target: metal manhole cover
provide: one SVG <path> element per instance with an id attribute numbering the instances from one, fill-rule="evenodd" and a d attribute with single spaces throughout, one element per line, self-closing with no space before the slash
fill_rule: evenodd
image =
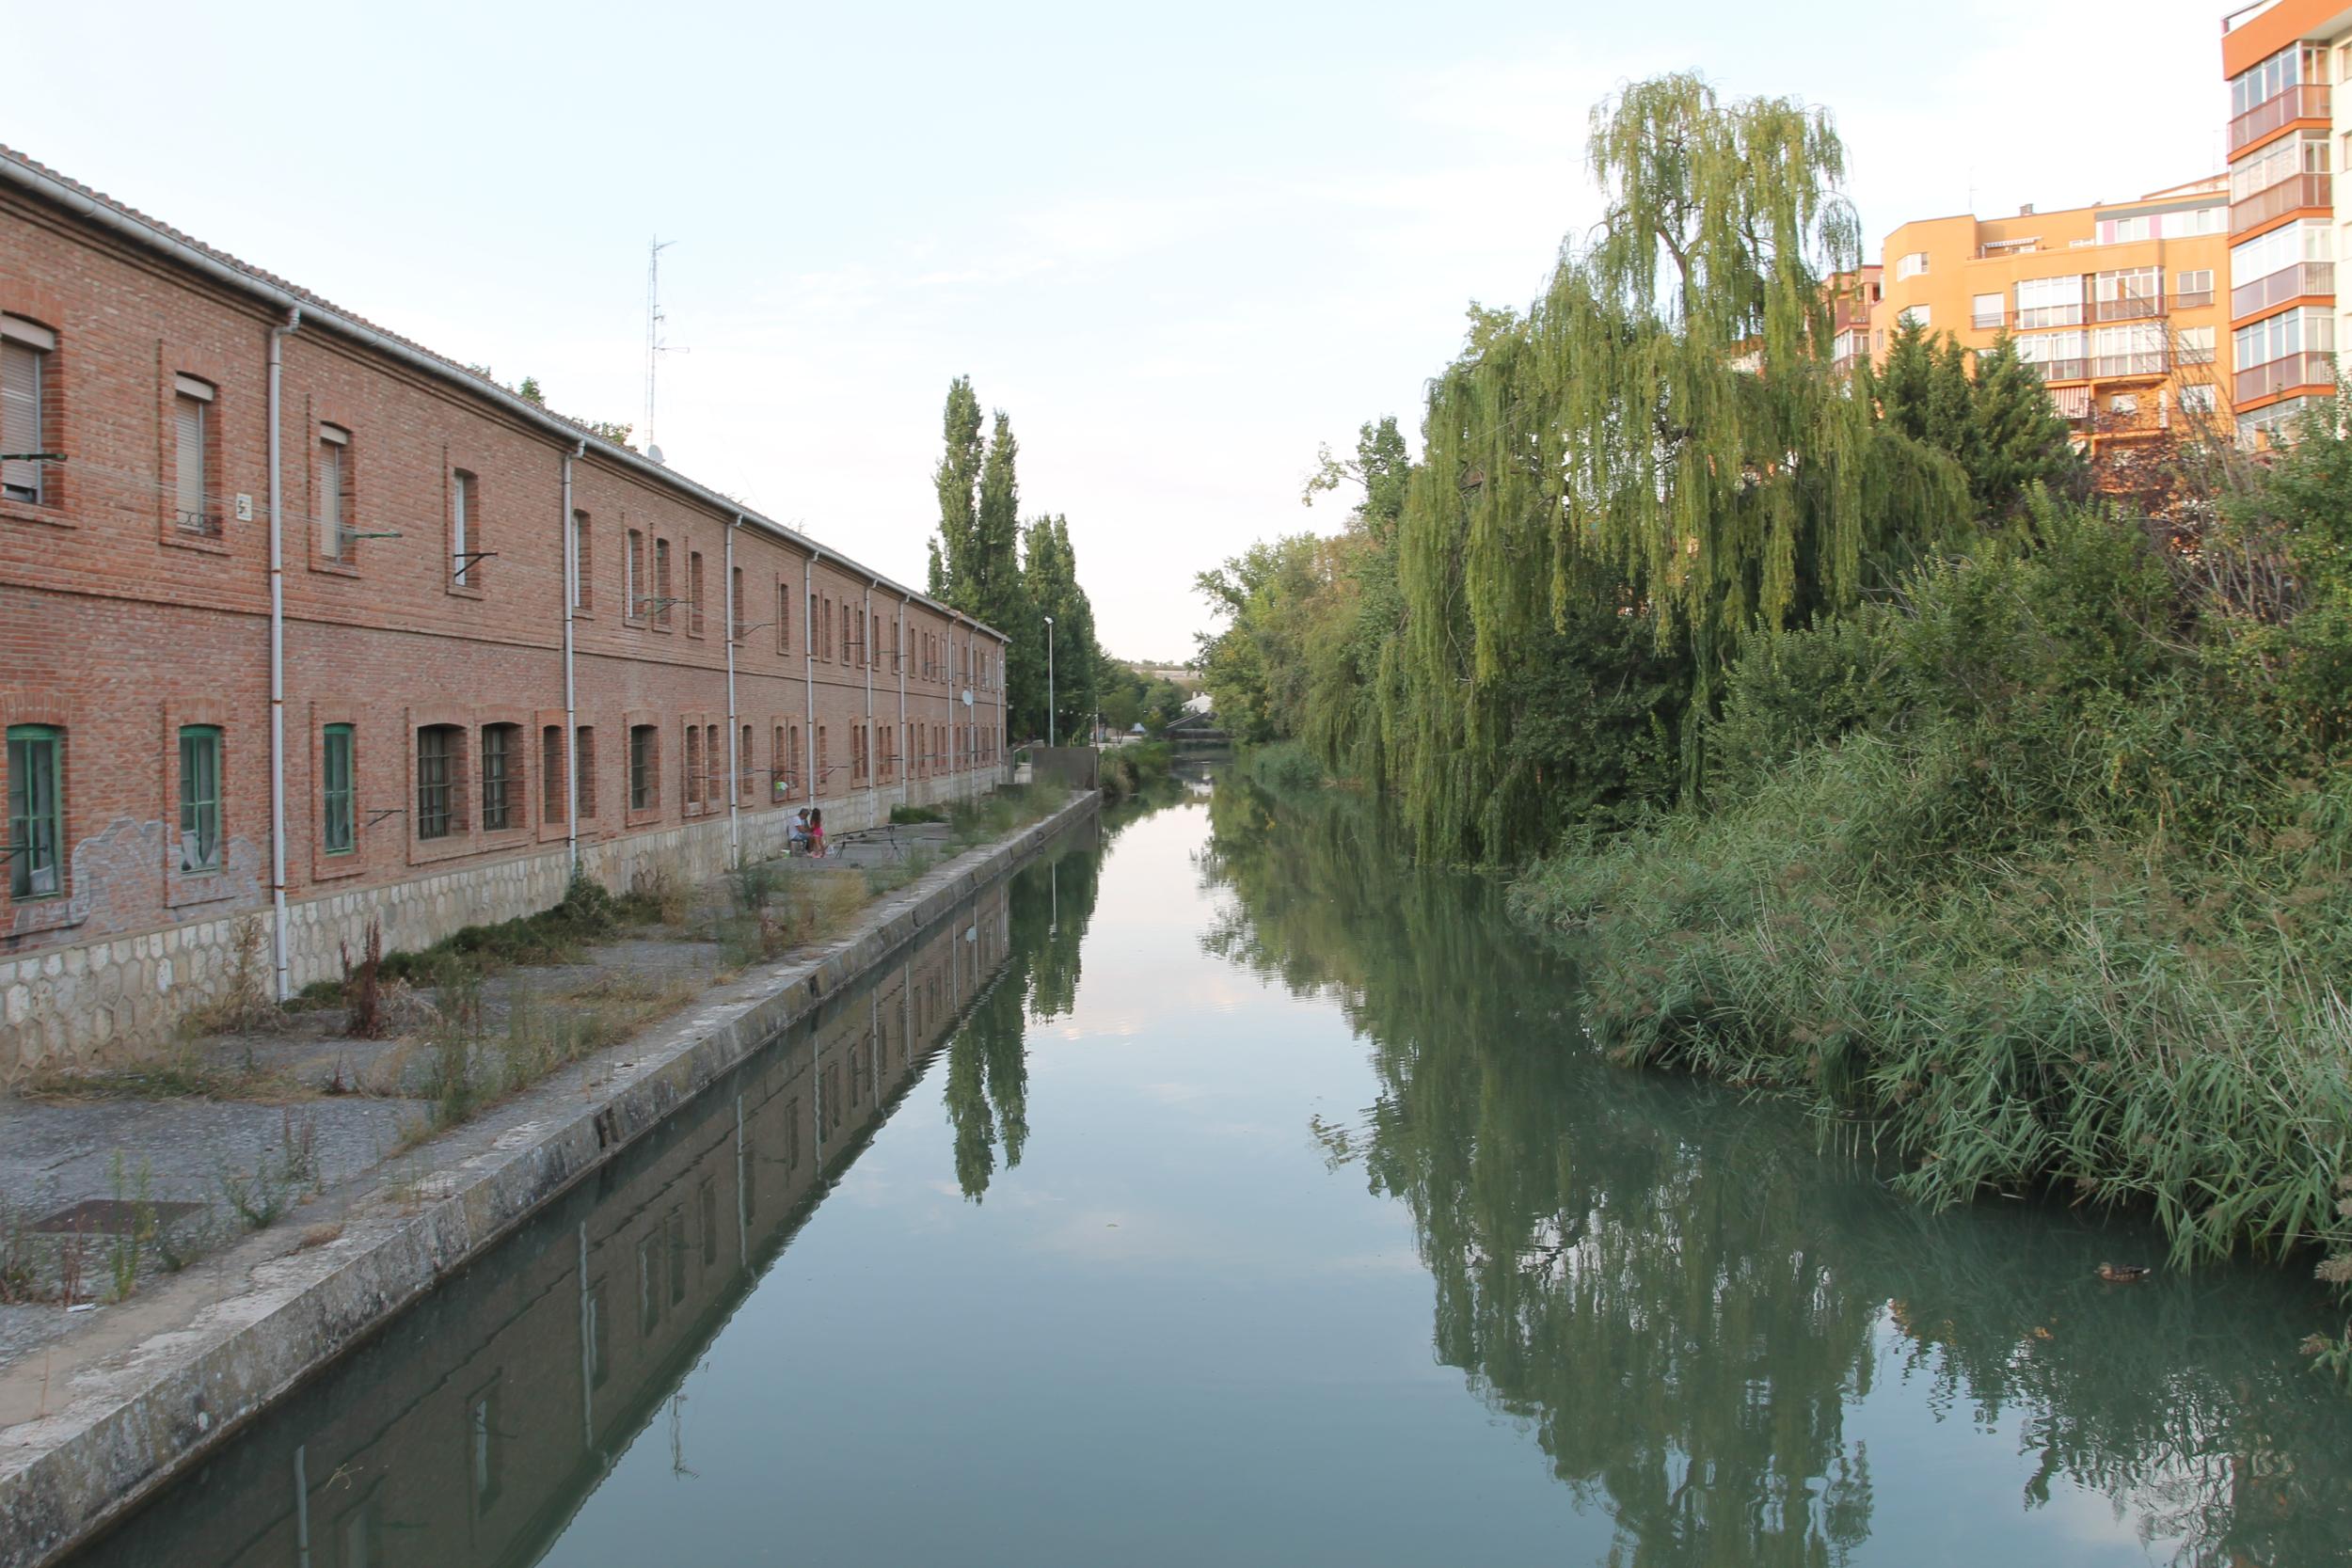
<path id="1" fill-rule="evenodd" d="M 150 1219 L 158 1230 L 204 1207 L 200 1204 L 178 1201 L 153 1201 L 143 1203 L 109 1198 L 86 1200 L 34 1223 L 29 1228 L 36 1233 L 105 1235 L 131 1235 L 140 1227 L 143 1219 Z"/>

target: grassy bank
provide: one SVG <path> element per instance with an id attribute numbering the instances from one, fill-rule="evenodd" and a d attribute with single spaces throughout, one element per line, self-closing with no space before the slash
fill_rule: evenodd
<path id="1" fill-rule="evenodd" d="M 1165 741 L 1141 741 L 1106 749 L 1100 754 L 1098 783 L 1106 800 L 1115 801 L 1138 796 L 1172 775 L 1172 750 Z"/>
<path id="2" fill-rule="evenodd" d="M 1827 630 L 1785 638 L 1741 664 L 1713 734 L 1722 781 L 1712 804 L 1571 847 L 1521 878 L 1513 901 L 1521 917 L 1572 942 L 1590 977 L 1589 1029 L 1617 1059 L 1685 1069 L 1797 1097 L 1899 1160 L 1903 1191 L 1934 1205 L 2050 1183 L 2084 1202 L 2148 1207 L 2171 1237 L 2175 1262 L 2318 1249 L 2322 1278 L 2352 1282 L 2352 1016 L 2337 988 L 2352 956 L 2352 774 L 2312 765 L 2309 747 L 2228 675 L 2227 660 L 2180 642 L 2163 569 L 2132 529 L 2090 519 L 2053 525 L 2036 546 L 1922 575 L 1898 605 Z M 2343 1338 L 2310 1347 L 2342 1370 L 2352 1361 Z"/>

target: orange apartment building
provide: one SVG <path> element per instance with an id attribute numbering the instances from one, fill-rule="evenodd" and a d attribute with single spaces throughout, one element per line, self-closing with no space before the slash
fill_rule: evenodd
<path id="1" fill-rule="evenodd" d="M 2274 434 L 2315 400 L 2335 390 L 2338 309 L 2333 268 L 2338 219 L 2332 183 L 2334 156 L 2352 148 L 2352 105 L 2337 106 L 2332 100 L 2332 78 L 2352 70 L 2352 7 L 2342 0 L 2260 0 L 2223 18 L 2222 55 L 2231 96 L 2227 138 L 2231 203 L 2232 276 L 2231 324 L 2235 354 L 2234 390 L 2240 436 L 2249 440 Z"/>
<path id="2" fill-rule="evenodd" d="M 1841 364 L 1883 359 L 1891 336 L 1907 320 L 1980 351 L 2010 334 L 2023 357 L 2041 371 L 2058 410 L 2093 454 L 2113 443 L 2145 440 L 2185 425 L 2225 417 L 2233 407 L 2228 325 L 2229 188 L 2215 176 L 2150 194 L 2137 200 L 1988 218 L 1967 214 L 1913 221 L 1891 231 L 1867 286 L 1839 308 L 1834 358 Z"/>

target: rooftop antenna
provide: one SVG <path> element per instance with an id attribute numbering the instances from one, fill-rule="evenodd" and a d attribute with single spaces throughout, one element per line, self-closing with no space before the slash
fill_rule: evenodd
<path id="1" fill-rule="evenodd" d="M 650 240 L 647 295 L 644 428 L 645 454 L 658 464 L 665 461 L 655 440 L 659 356 L 668 353 L 687 353 L 691 350 L 672 347 L 662 341 L 661 330 L 665 318 L 659 301 L 659 267 L 660 252 L 677 242 L 661 242 L 657 236 Z"/>

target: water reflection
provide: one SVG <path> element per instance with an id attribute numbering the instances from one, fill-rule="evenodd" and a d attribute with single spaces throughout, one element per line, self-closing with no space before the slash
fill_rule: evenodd
<path id="1" fill-rule="evenodd" d="M 982 1202 L 1001 1159 L 1005 1170 L 1018 1167 L 1028 1134 L 1026 1032 L 1029 1026 L 1069 1015 L 1074 1006 L 1081 972 L 1081 950 L 1098 899 L 1103 858 L 1097 853 L 1057 855 L 1027 866 L 1016 876 L 1009 961 L 972 1008 L 971 1016 L 949 1047 L 944 1096 L 955 1141 L 955 1173 L 964 1197 Z M 1100 820 L 1095 839 L 1104 846 L 1127 827 L 1183 798 L 1172 783 L 1114 807 Z"/>
<path id="2" fill-rule="evenodd" d="M 1611 1564 L 1826 1564 L 1854 1557 L 1883 1512 L 1932 1495 L 1939 1479 L 1917 1464 L 1873 1466 L 1864 1428 L 1900 1429 L 1903 1416 L 2012 1432 L 2032 1463 L 2017 1506 L 2042 1510 L 2060 1488 L 2112 1500 L 2156 1559 L 2194 1564 L 2297 1564 L 2352 1560 L 2352 1416 L 2292 1353 L 2318 1302 L 2275 1276 L 2227 1273 L 2118 1290 L 2090 1278 L 2090 1265 L 2121 1245 L 2157 1251 L 2153 1238 L 2057 1210 L 1989 1207 L 1936 1217 L 1894 1203 L 1861 1160 L 1820 1151 L 1806 1124 L 1777 1107 L 1608 1069 L 1580 1045 L 1570 973 L 1512 930 L 1489 881 L 1403 870 L 1375 815 L 1333 793 L 1278 799 L 1231 778 L 1216 792 L 1200 875 L 1225 900 L 1204 940 L 1210 950 L 1302 993 L 1334 997 L 1371 1053 L 1381 1092 L 1358 1117 L 1314 1124 L 1331 1163 L 1407 1206 L 1436 1292 L 1434 1351 L 1494 1407 L 1528 1424 L 1560 1481 L 1614 1522 Z"/>
<path id="3" fill-rule="evenodd" d="M 1017 1162 L 1021 1137 L 1021 1005 L 1067 997 L 1077 961 L 1053 923 L 1011 917 L 1049 878 L 1060 890 L 1064 922 L 1082 929 L 1091 905 L 1094 833 L 1081 829 L 1030 866 L 981 892 L 870 980 L 843 993 L 540 1216 L 79 1558 L 78 1568 L 266 1563 L 369 1568 L 381 1564 L 485 1565 L 538 1561 L 639 1434 L 664 1419 L 675 1473 L 693 1475 L 682 1380 L 892 1111 L 945 1037 L 976 1063 L 991 1136 Z"/>

